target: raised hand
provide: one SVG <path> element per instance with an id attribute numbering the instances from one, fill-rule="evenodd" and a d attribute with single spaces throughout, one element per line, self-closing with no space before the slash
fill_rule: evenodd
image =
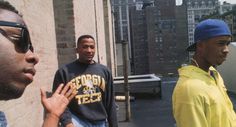
<path id="1" fill-rule="evenodd" d="M 46 92 L 42 89 L 40 89 L 41 91 L 41 102 L 44 107 L 46 111 L 46 117 L 44 122 L 43 127 L 47 127 L 48 126 L 53 127 L 54 125 L 57 126 L 59 119 L 60 116 L 64 111 L 71 100 L 77 93 L 76 89 L 74 87 L 70 87 L 72 86 L 71 83 L 68 83 L 64 88 L 63 86 L 65 85 L 61 84 L 60 84 L 58 88 L 56 90 L 52 95 L 52 96 L 47 98 L 46 96 Z"/>

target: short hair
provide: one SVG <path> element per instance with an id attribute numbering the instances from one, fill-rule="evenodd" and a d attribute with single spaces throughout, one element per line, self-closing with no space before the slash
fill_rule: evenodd
<path id="1" fill-rule="evenodd" d="M 8 1 L 0 0 L 0 9 L 4 9 L 15 13 L 21 16 L 14 6 L 11 5 Z"/>
<path id="2" fill-rule="evenodd" d="M 77 48 L 80 42 L 81 43 L 83 39 L 88 38 L 90 38 L 94 40 L 94 37 L 90 35 L 82 35 L 78 38 L 77 43 Z"/>

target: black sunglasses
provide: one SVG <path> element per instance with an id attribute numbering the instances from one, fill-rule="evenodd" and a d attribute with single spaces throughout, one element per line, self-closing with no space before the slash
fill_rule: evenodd
<path id="1" fill-rule="evenodd" d="M 11 22 L 4 21 L 0 21 L 0 33 L 12 42 L 19 48 L 21 52 L 25 53 L 29 50 L 31 50 L 33 53 L 34 51 L 30 38 L 30 36 L 28 30 L 26 26 L 19 23 Z M 21 33 L 19 37 L 14 37 L 9 35 L 5 30 L 1 29 L 1 26 L 5 26 L 10 27 L 20 28 L 21 29 Z"/>

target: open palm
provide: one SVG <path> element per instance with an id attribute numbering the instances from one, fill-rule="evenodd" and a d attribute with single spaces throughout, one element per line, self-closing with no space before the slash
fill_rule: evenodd
<path id="1" fill-rule="evenodd" d="M 60 116 L 64 111 L 71 100 L 76 94 L 77 93 L 76 90 L 71 87 L 70 83 L 68 83 L 63 89 L 63 84 L 60 84 L 58 88 L 56 90 L 52 95 L 52 96 L 47 98 L 46 96 L 46 92 L 41 89 L 41 101 L 46 111 L 47 112 L 56 115 L 57 117 L 61 117 Z"/>

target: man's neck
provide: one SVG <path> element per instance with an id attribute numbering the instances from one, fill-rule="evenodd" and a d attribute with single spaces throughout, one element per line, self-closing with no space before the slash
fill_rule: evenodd
<path id="1" fill-rule="evenodd" d="M 77 60 L 81 63 L 86 64 L 94 64 L 96 62 L 93 60 L 86 61 L 78 59 L 80 60 Z"/>
<path id="2" fill-rule="evenodd" d="M 204 64 L 206 63 L 202 60 L 204 59 L 200 59 L 197 57 L 193 57 L 191 60 L 191 64 L 202 69 L 203 70 L 207 72 L 209 71 L 209 67 L 211 67 L 207 64 Z"/>

